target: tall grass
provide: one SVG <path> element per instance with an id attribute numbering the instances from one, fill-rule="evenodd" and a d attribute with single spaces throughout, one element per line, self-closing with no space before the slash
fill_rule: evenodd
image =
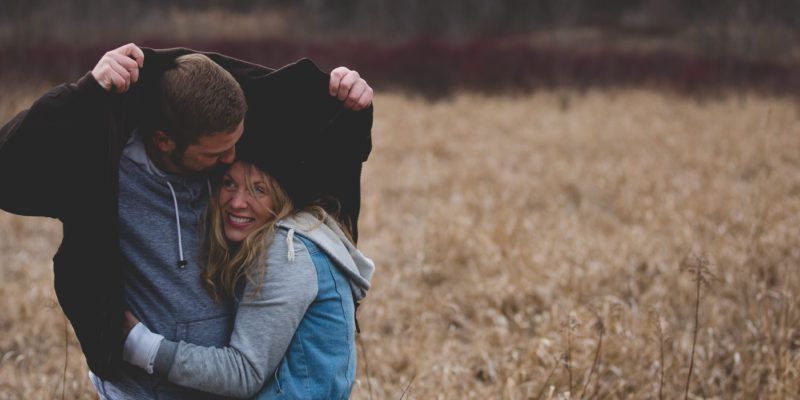
<path id="1" fill-rule="evenodd" d="M 684 395 L 690 378 L 688 397 L 786 399 L 800 394 L 800 234 L 800 108 L 790 100 L 749 95 L 696 99 L 642 90 L 608 90 L 583 93 L 552 92 L 515 96 L 486 96 L 465 93 L 436 103 L 382 92 L 376 100 L 375 149 L 365 167 L 361 247 L 378 265 L 372 292 L 360 310 L 361 338 L 368 352 L 370 383 L 362 359 L 353 398 L 455 399 L 600 398 L 676 398 Z M 47 398 L 60 396 L 64 361 L 63 328 L 53 292 L 50 260 L 61 233 L 57 221 L 0 215 L 0 398 Z M 65 398 L 94 398 L 77 342 L 70 336 Z M 697 297 L 697 283 L 678 272 L 687 254 L 704 254 L 717 281 Z M 38 93 L 40 88 L 22 88 L 0 101 L 4 121 Z"/>

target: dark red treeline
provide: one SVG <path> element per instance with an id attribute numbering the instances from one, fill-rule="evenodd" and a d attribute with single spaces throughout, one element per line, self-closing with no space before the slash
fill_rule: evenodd
<path id="1" fill-rule="evenodd" d="M 360 71 L 379 89 L 398 88 L 435 97 L 444 96 L 456 89 L 467 89 L 490 92 L 524 92 L 547 88 L 573 88 L 650 86 L 690 93 L 706 93 L 732 89 L 745 89 L 772 94 L 795 96 L 800 93 L 800 65 L 785 65 L 768 61 L 756 62 L 697 56 L 671 51 L 637 52 L 603 48 L 576 50 L 545 46 L 534 46 L 518 42 L 495 39 L 474 40 L 457 43 L 426 39 L 418 39 L 395 44 L 384 44 L 353 41 L 300 43 L 283 40 L 255 41 L 227 41 L 180 43 L 153 40 L 139 41 L 140 45 L 152 47 L 170 47 L 181 46 L 222 53 L 269 66 L 276 67 L 307 56 L 325 69 L 338 65 L 347 65 Z M 4 75 L 62 80 L 72 80 L 89 70 L 104 52 L 114 46 L 68 46 L 61 44 L 45 44 L 33 47 L 0 47 L 0 74 Z"/>

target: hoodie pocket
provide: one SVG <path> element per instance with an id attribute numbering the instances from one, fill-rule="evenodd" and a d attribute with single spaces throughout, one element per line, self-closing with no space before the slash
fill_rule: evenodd
<path id="1" fill-rule="evenodd" d="M 176 327 L 176 337 L 178 340 L 201 346 L 223 347 L 229 343 L 231 333 L 233 326 L 233 315 L 227 314 L 188 320 L 178 321 Z"/>

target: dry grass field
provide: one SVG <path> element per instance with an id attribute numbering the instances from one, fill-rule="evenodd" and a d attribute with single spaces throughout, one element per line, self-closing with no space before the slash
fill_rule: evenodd
<path id="1" fill-rule="evenodd" d="M 356 399 L 485 399 L 683 398 L 691 367 L 689 398 L 750 399 L 800 398 L 800 172 L 800 106 L 791 100 L 745 95 L 698 99 L 647 90 L 613 90 L 583 93 L 555 92 L 499 97 L 466 93 L 434 103 L 399 94 L 382 93 L 377 97 L 373 152 L 365 168 L 360 247 L 378 263 L 373 290 L 358 314 L 362 329 Z M 67 349 L 65 398 L 95 398 L 79 348 L 59 309 L 52 288 L 51 258 L 61 238 L 57 221 L 0 215 L 0 399 L 61 398 Z M 42 87 L 8 88 L 0 104 L 2 121 L 31 102 Z"/>

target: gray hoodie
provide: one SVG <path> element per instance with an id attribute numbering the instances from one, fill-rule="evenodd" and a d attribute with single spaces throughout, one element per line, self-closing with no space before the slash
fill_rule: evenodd
<path id="1" fill-rule="evenodd" d="M 181 177 L 167 174 L 157 168 L 147 156 L 143 141 L 135 133 L 124 149 L 119 168 L 119 202 L 120 246 L 127 263 L 124 273 L 126 302 L 133 313 L 153 331 L 170 340 L 183 340 L 205 346 L 222 346 L 228 344 L 233 324 L 234 308 L 230 302 L 215 303 L 204 289 L 200 278 L 203 267 L 199 261 L 200 231 L 199 220 L 208 203 L 210 189 L 205 179 Z M 195 399 L 214 398 L 208 394 L 180 387 L 156 375 L 150 375 L 131 365 L 126 365 L 118 379 L 106 381 L 94 380 L 100 393 L 112 399 L 121 398 Z M 179 260 L 185 260 L 187 265 L 179 265 Z"/>

